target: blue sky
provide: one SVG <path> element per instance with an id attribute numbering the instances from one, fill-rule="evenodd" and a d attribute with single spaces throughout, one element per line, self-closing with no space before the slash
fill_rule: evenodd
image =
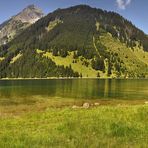
<path id="1" fill-rule="evenodd" d="M 148 34 L 148 0 L 0 0 L 0 23 L 1 23 L 17 13 L 27 6 L 31 4 L 34 4 L 42 9 L 45 14 L 46 12 L 46 14 L 53 11 L 58 8 L 65 8 L 74 5 L 83 4 L 87 4 L 93 7 L 95 7 L 103 9 L 110 11 L 114 11 L 120 14 L 129 20 L 139 28 L 143 30 L 144 32 Z"/>

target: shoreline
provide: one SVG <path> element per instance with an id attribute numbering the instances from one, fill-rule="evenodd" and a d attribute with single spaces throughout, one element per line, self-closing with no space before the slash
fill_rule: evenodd
<path id="1" fill-rule="evenodd" d="M 114 99 L 110 100 L 109 99 L 103 100 L 104 99 L 89 100 L 81 99 L 83 100 L 68 99 L 61 101 L 61 99 L 57 99 L 41 100 L 37 100 L 37 102 L 29 104 L 22 103 L 5 105 L 1 104 L 0 105 L 0 116 L 4 114 L 7 115 L 21 115 L 26 113 L 35 112 L 41 112 L 45 111 L 50 108 L 51 109 L 57 109 L 62 110 L 60 109 L 68 108 L 71 110 L 75 110 L 75 109 L 79 110 L 82 109 L 87 110 L 97 108 L 111 107 L 116 108 L 122 108 L 138 106 L 148 106 L 148 101 L 147 99 L 135 100 L 119 100 Z M 88 104 L 88 108 L 86 107 L 85 109 L 84 104 Z"/>
<path id="2" fill-rule="evenodd" d="M 50 77 L 48 78 L 1 78 L 0 81 L 9 80 L 72 80 L 85 79 L 89 79 L 87 80 L 91 79 L 104 80 L 106 79 L 107 80 L 148 80 L 148 78 L 112 78 L 108 77 L 104 78 L 90 77 L 81 77 L 83 78 L 77 77 L 79 78 L 75 77 Z"/>

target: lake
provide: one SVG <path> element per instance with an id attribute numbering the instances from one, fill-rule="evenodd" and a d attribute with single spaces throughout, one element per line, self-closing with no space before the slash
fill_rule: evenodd
<path id="1" fill-rule="evenodd" d="M 124 99 L 131 100 L 148 99 L 148 79 L 140 79 L 142 80 L 136 79 L 125 80 L 121 79 L 53 79 L 45 80 L 41 79 L 43 80 L 0 80 L 0 105 L 17 104 L 25 104 L 30 103 L 35 99 L 39 98 L 48 99 L 60 98 L 62 99 L 66 98 L 83 99 Z"/>

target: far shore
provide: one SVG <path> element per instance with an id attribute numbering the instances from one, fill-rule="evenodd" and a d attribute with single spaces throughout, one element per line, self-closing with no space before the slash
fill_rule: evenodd
<path id="1" fill-rule="evenodd" d="M 0 80 L 61 80 L 76 79 L 116 79 L 114 80 L 118 79 L 116 80 L 120 79 L 118 80 L 122 79 L 120 80 L 126 80 L 139 79 L 139 80 L 142 79 L 140 80 L 145 79 L 147 80 L 148 78 L 118 78 L 104 77 L 100 78 L 96 77 L 49 77 L 47 78 L 1 78 Z"/>

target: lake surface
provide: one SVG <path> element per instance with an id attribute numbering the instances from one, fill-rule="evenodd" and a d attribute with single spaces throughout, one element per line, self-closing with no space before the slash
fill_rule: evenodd
<path id="1" fill-rule="evenodd" d="M 63 98 L 85 99 L 126 99 L 130 100 L 141 99 L 147 99 L 148 101 L 148 79 L 136 80 L 138 79 L 127 80 L 117 79 L 119 80 L 112 79 L 114 80 L 108 79 L 59 79 L 55 80 L 0 80 L 0 105 L 28 103 L 33 101 L 35 99 L 41 98 L 45 99 L 58 98 L 65 99 Z"/>

